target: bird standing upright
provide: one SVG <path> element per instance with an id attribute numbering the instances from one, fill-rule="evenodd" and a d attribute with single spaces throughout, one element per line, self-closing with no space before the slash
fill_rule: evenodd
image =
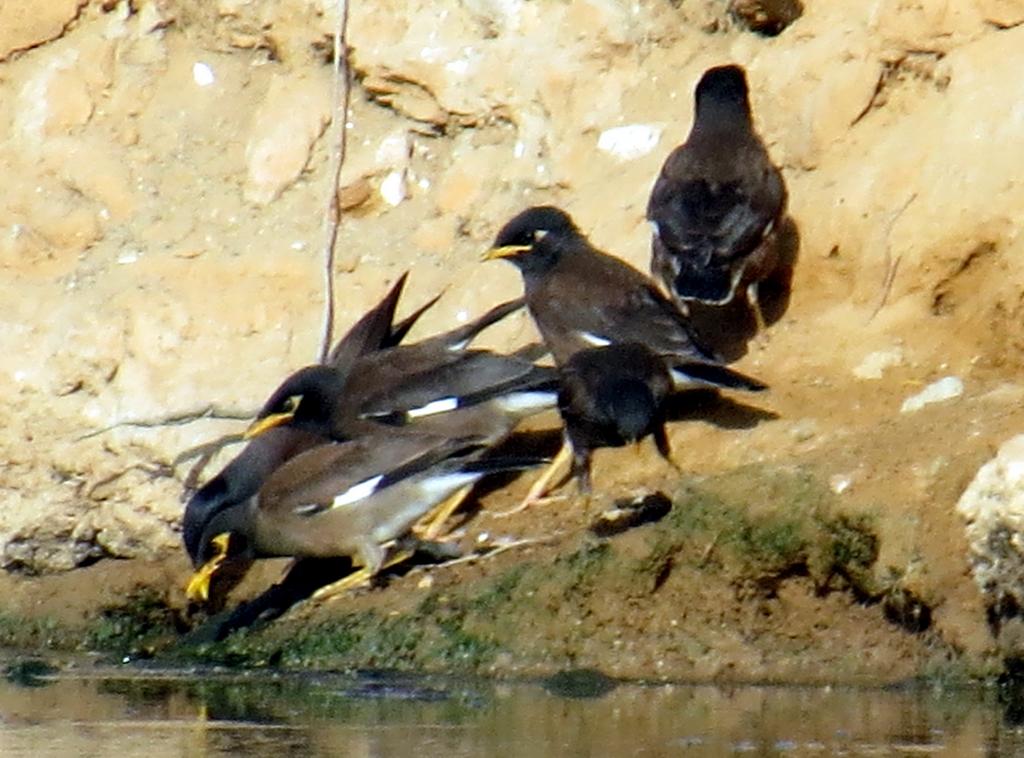
<path id="1" fill-rule="evenodd" d="M 658 290 L 648 277 L 625 262 L 593 247 L 566 212 L 548 205 L 529 208 L 509 221 L 498 233 L 494 245 L 483 259 L 506 259 L 515 265 L 523 276 L 526 304 L 559 368 L 562 387 L 560 406 L 567 429 L 565 446 L 531 490 L 518 510 L 541 497 L 561 466 L 573 455 L 576 462 L 574 470 L 585 487 L 584 468 L 592 447 L 620 444 L 629 436 L 615 431 L 615 426 L 630 427 L 636 418 L 647 418 L 635 434 L 637 438 L 653 432 L 663 454 L 668 450 L 656 430 L 660 428 L 662 398 L 671 392 L 700 387 L 710 387 L 760 391 L 765 384 L 723 366 L 694 342 L 684 313 Z M 610 400 L 611 388 L 656 387 L 664 377 L 666 387 L 645 400 L 630 389 L 637 403 L 617 408 Z M 655 367 L 638 375 L 638 363 Z M 609 354 L 589 353 L 597 348 L 609 348 Z M 600 433 L 583 434 L 588 427 Z"/>
<path id="2" fill-rule="evenodd" d="M 728 65 L 707 69 L 696 87 L 694 122 L 686 142 L 674 149 L 665 161 L 648 201 L 647 216 L 653 228 L 651 270 L 682 307 L 693 301 L 711 305 L 726 305 L 743 286 L 759 330 L 765 326 L 758 298 L 757 284 L 772 275 L 778 265 L 777 232 L 785 210 L 787 196 L 783 178 L 753 127 L 745 70 L 737 65 Z"/>

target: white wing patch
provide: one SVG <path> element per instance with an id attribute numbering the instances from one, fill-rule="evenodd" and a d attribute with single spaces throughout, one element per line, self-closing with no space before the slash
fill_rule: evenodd
<path id="1" fill-rule="evenodd" d="M 557 401 L 557 394 L 553 392 L 533 391 L 514 392 L 497 398 L 498 409 L 508 413 L 531 412 L 553 407 Z"/>
<path id="2" fill-rule="evenodd" d="M 366 498 L 375 492 L 377 486 L 383 478 L 384 474 L 381 474 L 358 483 L 333 498 L 332 507 L 339 507 L 351 504 Z"/>
<path id="3" fill-rule="evenodd" d="M 678 390 L 690 388 L 709 387 L 720 387 L 721 385 L 707 379 L 692 376 L 679 369 L 680 368 L 670 368 L 670 375 L 673 382 L 673 389 Z"/>
<path id="4" fill-rule="evenodd" d="M 423 406 L 409 410 L 405 413 L 409 419 L 414 419 L 451 411 L 457 409 L 459 405 L 459 397 L 448 397 L 433 401 Z"/>
<path id="5" fill-rule="evenodd" d="M 593 347 L 604 347 L 611 344 L 611 340 L 587 331 L 578 331 L 577 333 L 582 340 Z"/>
<path id="6" fill-rule="evenodd" d="M 425 499 L 433 503 L 438 502 L 465 485 L 476 481 L 482 476 L 482 472 L 461 472 L 457 471 L 439 475 L 430 476 L 421 481 L 419 488 Z"/>

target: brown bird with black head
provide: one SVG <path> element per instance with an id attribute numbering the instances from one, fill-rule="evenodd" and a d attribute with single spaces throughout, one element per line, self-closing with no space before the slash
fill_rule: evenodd
<path id="1" fill-rule="evenodd" d="M 766 326 L 758 299 L 758 284 L 773 274 L 779 262 L 777 233 L 785 211 L 787 195 L 783 178 L 753 126 L 746 75 L 741 66 L 729 65 L 708 69 L 696 87 L 694 123 L 686 141 L 668 156 L 654 185 L 646 212 L 653 229 L 651 270 L 683 308 L 693 301 L 718 306 L 731 302 L 738 290 L 744 290 L 759 330 Z"/>
<path id="2" fill-rule="evenodd" d="M 576 355 L 584 352 L 588 357 L 577 360 L 594 361 L 600 370 L 588 371 L 588 377 L 603 373 L 613 385 L 620 375 L 626 382 L 630 369 L 598 353 L 585 353 L 596 348 L 617 348 L 608 356 L 631 349 L 645 351 L 647 361 L 660 362 L 660 367 L 644 377 L 642 382 L 660 382 L 667 375 L 669 392 L 705 387 L 761 391 L 765 384 L 723 366 L 694 342 L 685 315 L 662 293 L 648 277 L 625 262 L 593 247 L 565 211 L 551 206 L 537 206 L 522 212 L 500 229 L 493 248 L 484 256 L 485 260 L 504 259 L 514 264 L 523 276 L 526 304 L 564 379 L 575 375 L 568 368 Z M 538 499 L 570 455 L 571 436 L 552 464 L 530 491 L 521 508 Z M 573 424 L 580 427 L 584 418 L 601 410 L 591 396 L 608 394 L 593 383 L 578 391 L 587 399 Z M 655 402 L 651 415 L 657 419 L 661 402 Z"/>
<path id="3" fill-rule="evenodd" d="M 255 493 L 240 502 L 222 505 L 208 514 L 197 542 L 196 563 L 201 565 L 188 587 L 190 597 L 205 598 L 211 578 L 220 571 L 223 563 L 279 556 L 320 559 L 347 556 L 362 566 L 367 577 L 376 574 L 384 564 L 384 545 L 407 534 L 415 523 L 446 498 L 469 487 L 487 474 L 528 468 L 546 462 L 534 457 L 493 456 L 482 458 L 489 445 L 474 436 L 459 438 L 425 434 L 390 434 L 381 432 L 350 441 L 317 445 L 293 457 L 270 474 Z"/>

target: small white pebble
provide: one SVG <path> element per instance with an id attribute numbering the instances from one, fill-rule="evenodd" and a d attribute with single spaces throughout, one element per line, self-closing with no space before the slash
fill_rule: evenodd
<path id="1" fill-rule="evenodd" d="M 488 532 L 484 531 L 477 535 L 476 539 L 478 543 L 483 543 L 489 540 L 490 536 Z"/>
<path id="2" fill-rule="evenodd" d="M 455 315 L 456 320 L 460 323 L 466 323 L 469 319 L 469 312 L 465 309 L 460 309 Z"/>
<path id="3" fill-rule="evenodd" d="M 419 179 L 417 183 L 419 187 L 423 190 L 428 190 L 431 185 L 430 180 L 424 177 L 424 178 Z"/>
<path id="4" fill-rule="evenodd" d="M 836 474 L 829 478 L 829 486 L 833 493 L 838 494 L 836 495 L 842 494 L 848 490 L 852 484 L 852 477 L 847 474 Z"/>
<path id="5" fill-rule="evenodd" d="M 518 159 L 523 157 L 525 153 L 525 143 L 520 140 L 515 143 L 513 150 L 514 157 Z"/>
<path id="6" fill-rule="evenodd" d="M 394 207 L 402 203 L 406 198 L 405 172 L 402 170 L 394 170 L 389 173 L 381 183 L 379 191 L 382 198 L 390 205 Z"/>
<path id="7" fill-rule="evenodd" d="M 139 252 L 132 250 L 127 250 L 120 254 L 117 259 L 117 263 L 123 265 L 132 264 L 138 261 L 139 257 Z"/>
<path id="8" fill-rule="evenodd" d="M 920 392 L 906 399 L 901 406 L 901 413 L 915 412 L 927 405 L 952 399 L 961 396 L 965 390 L 962 380 L 954 376 L 947 376 L 927 386 Z"/>
<path id="9" fill-rule="evenodd" d="M 211 67 L 207 64 L 203 62 L 196 62 L 193 66 L 192 72 L 195 83 L 201 87 L 207 87 L 211 85 L 215 82 L 215 76 Z"/>
<path id="10" fill-rule="evenodd" d="M 290 244 L 290 248 L 295 251 L 301 251 L 305 249 L 306 245 L 304 241 L 300 240 L 296 240 Z"/>
<path id="11" fill-rule="evenodd" d="M 610 128 L 601 133 L 598 140 L 598 149 L 609 154 L 618 159 L 623 161 L 636 159 L 648 154 L 657 146 L 661 135 L 661 128 L 650 125 L 639 124 Z"/>

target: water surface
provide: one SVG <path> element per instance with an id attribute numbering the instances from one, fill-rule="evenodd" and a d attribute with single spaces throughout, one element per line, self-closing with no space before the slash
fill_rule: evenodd
<path id="1" fill-rule="evenodd" d="M 320 674 L 230 674 L 202 671 L 156 671 L 79 665 L 64 673 L 9 677 L 0 683 L 0 757 L 27 756 L 360 756 L 511 756 L 922 755 L 1023 755 L 1024 735 L 992 694 L 942 692 L 928 687 L 887 689 L 620 685 L 567 696 L 564 688 L 537 683 L 504 684 L 485 681 L 375 674 L 352 676 Z"/>

